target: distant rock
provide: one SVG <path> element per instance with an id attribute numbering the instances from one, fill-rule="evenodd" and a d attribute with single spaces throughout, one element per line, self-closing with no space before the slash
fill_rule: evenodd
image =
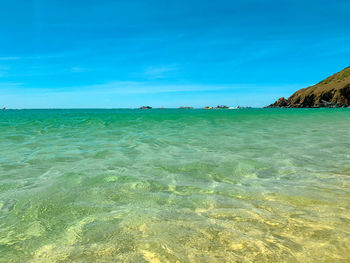
<path id="1" fill-rule="evenodd" d="M 228 109 L 229 107 L 225 105 L 219 105 L 214 108 L 216 109 Z"/>
<path id="2" fill-rule="evenodd" d="M 276 107 L 299 108 L 308 108 L 331 107 L 350 107 L 350 67 L 349 67 L 329 77 L 315 85 L 299 90 L 287 99 L 283 97 L 279 98 L 276 102 L 267 107 Z"/>
<path id="3" fill-rule="evenodd" d="M 268 106 L 269 107 L 284 107 L 288 106 L 288 101 L 283 97 L 280 98 L 274 103 Z"/>
<path id="4" fill-rule="evenodd" d="M 189 106 L 182 106 L 178 107 L 178 109 L 193 109 L 193 107 Z"/>

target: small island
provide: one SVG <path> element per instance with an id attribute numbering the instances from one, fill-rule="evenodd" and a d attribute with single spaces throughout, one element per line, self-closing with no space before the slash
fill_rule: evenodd
<path id="1" fill-rule="evenodd" d="M 178 109 L 193 109 L 193 107 L 189 106 L 182 106 L 178 107 Z"/>
<path id="2" fill-rule="evenodd" d="M 139 107 L 139 109 L 152 109 L 152 107 L 150 106 L 143 106 Z"/>
<path id="3" fill-rule="evenodd" d="M 341 71 L 329 77 L 315 85 L 297 91 L 287 99 L 283 97 L 280 98 L 275 102 L 267 107 L 271 108 L 275 107 L 286 108 L 315 108 L 326 107 L 331 108 L 346 107 L 350 107 L 350 66 Z"/>

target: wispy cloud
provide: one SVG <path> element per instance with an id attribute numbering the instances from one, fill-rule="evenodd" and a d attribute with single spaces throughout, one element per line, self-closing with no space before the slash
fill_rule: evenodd
<path id="1" fill-rule="evenodd" d="M 150 82 L 124 81 L 113 81 L 109 82 L 84 86 L 80 86 L 56 88 L 54 90 L 46 89 L 41 91 L 49 93 L 55 92 L 60 93 L 77 93 L 75 92 L 86 93 L 111 94 L 132 95 L 174 93 L 182 93 L 218 91 L 228 91 L 242 93 L 249 93 L 249 91 L 260 92 L 265 92 L 269 90 L 274 91 L 282 90 L 287 91 L 294 91 L 310 85 L 309 83 L 305 83 L 290 85 L 284 85 L 250 84 L 182 84 L 174 85 L 158 84 Z"/>
<path id="2" fill-rule="evenodd" d="M 173 74 L 175 74 L 178 70 L 179 72 L 179 67 L 173 66 L 167 66 L 155 67 L 151 66 L 153 67 L 148 67 L 144 72 L 144 76 L 150 79 L 161 79 L 166 78 Z"/>
<path id="3" fill-rule="evenodd" d="M 239 88 L 238 86 L 226 85 L 196 85 L 190 84 L 168 85 L 157 84 L 145 82 L 119 81 L 113 81 L 111 82 L 80 87 L 69 87 L 64 90 L 80 90 L 86 92 L 92 91 L 101 93 L 126 94 L 144 94 L 159 93 L 182 92 L 187 92 L 204 91 L 213 90 L 230 89 Z"/>
<path id="4" fill-rule="evenodd" d="M 88 69 L 82 67 L 76 66 L 73 67 L 69 70 L 73 73 L 80 73 L 88 71 Z"/>
<path id="5" fill-rule="evenodd" d="M 293 92 L 308 85 L 303 84 L 297 85 L 286 85 L 282 86 L 272 85 L 240 84 L 216 85 L 185 84 L 181 85 L 157 85 L 147 82 L 132 82 L 114 81 L 105 83 L 83 86 L 55 88 L 54 89 L 29 87 L 21 83 L 9 82 L 0 82 L 0 89 L 1 93 L 0 102 L 9 108 L 84 108 L 95 107 L 99 108 L 132 107 L 137 107 L 146 103 L 156 107 L 158 106 L 175 107 L 182 105 L 191 105 L 197 107 L 214 104 L 263 106 L 272 102 L 275 98 L 283 96 L 288 96 Z"/>
<path id="6" fill-rule="evenodd" d="M 18 60 L 22 58 L 20 57 L 0 57 L 0 61 L 5 61 Z"/>
<path id="7" fill-rule="evenodd" d="M 10 56 L 0 56 L 0 61 L 4 61 L 21 60 L 37 60 L 54 59 L 58 58 L 75 57 L 88 54 L 90 50 L 70 50 L 66 51 L 60 52 L 45 54 L 40 54 L 24 55 L 18 56 L 20 55 Z"/>
<path id="8" fill-rule="evenodd" d="M 15 87 L 17 91 L 19 88 L 23 88 L 24 84 L 23 83 L 15 82 L 0 82 L 0 88 L 2 91 L 6 90 L 11 91 L 11 90 L 13 91 Z"/>

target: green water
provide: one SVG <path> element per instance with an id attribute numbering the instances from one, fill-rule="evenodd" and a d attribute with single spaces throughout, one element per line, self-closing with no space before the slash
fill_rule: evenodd
<path id="1" fill-rule="evenodd" d="M 0 111 L 0 262 L 220 262 L 350 262 L 350 109 L 252 109 L 248 110 L 16 110 Z"/>

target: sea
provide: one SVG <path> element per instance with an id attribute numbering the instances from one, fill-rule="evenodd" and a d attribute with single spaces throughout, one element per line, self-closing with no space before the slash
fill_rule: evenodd
<path id="1" fill-rule="evenodd" d="M 65 109 L 59 110 L 0 110 L 0 262 L 156 262 L 318 262 L 350 262 L 350 109 L 241 109 L 237 110 L 171 109 Z"/>

